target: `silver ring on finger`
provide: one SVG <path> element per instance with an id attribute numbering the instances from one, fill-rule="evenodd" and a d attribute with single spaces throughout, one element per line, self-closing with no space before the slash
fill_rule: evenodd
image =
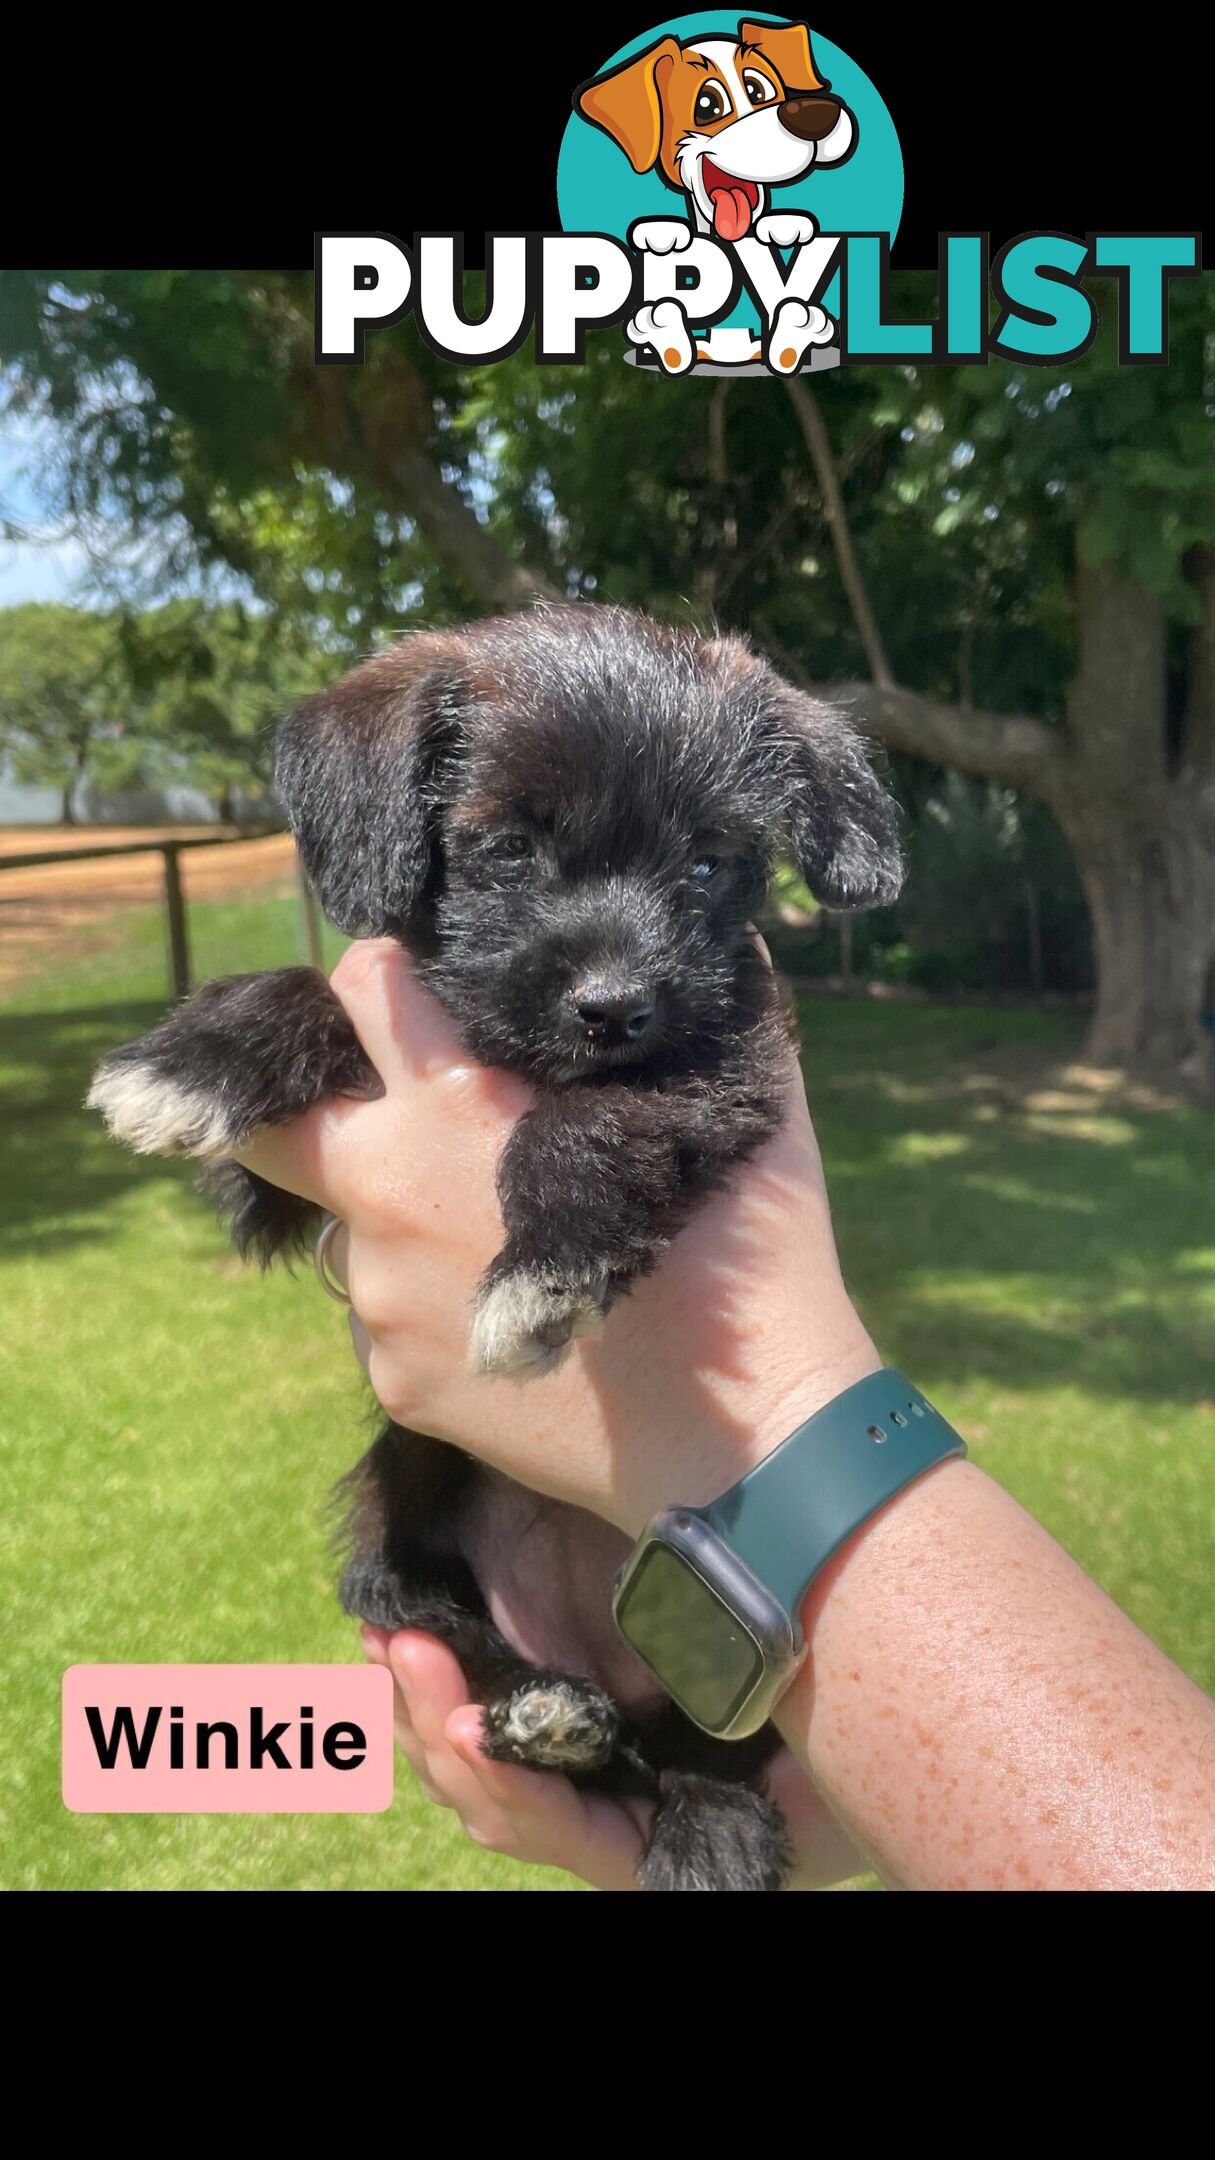
<path id="1" fill-rule="evenodd" d="M 340 1218 L 327 1214 L 315 1241 L 313 1258 L 316 1274 L 327 1295 L 348 1309 L 352 1302 L 348 1291 L 333 1271 L 330 1250 L 335 1233 L 343 1226 Z"/>

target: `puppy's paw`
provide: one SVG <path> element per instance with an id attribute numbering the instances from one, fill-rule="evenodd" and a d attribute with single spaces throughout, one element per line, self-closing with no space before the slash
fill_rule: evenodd
<path id="1" fill-rule="evenodd" d="M 560 1365 L 574 1339 L 599 1333 L 606 1309 L 608 1278 L 602 1271 L 573 1282 L 521 1266 L 487 1277 L 479 1290 L 470 1344 L 470 1361 L 474 1372 L 526 1378 L 538 1377 Z"/>
<path id="2" fill-rule="evenodd" d="M 634 344 L 652 346 L 665 372 L 670 375 L 681 375 L 692 366 L 695 356 L 684 309 L 676 299 L 668 298 L 641 307 L 626 325 L 626 334 Z"/>
<path id="3" fill-rule="evenodd" d="M 664 255 L 669 253 L 686 251 L 690 246 L 693 236 L 691 227 L 684 221 L 665 218 L 649 218 L 636 220 L 629 231 L 629 244 L 638 251 Z"/>
<path id="4" fill-rule="evenodd" d="M 594 1769 L 608 1760 L 614 1749 L 620 1724 L 613 1702 L 589 1681 L 538 1678 L 485 1709 L 483 1725 L 483 1751 L 494 1760 L 569 1773 Z"/>
<path id="5" fill-rule="evenodd" d="M 755 234 L 761 243 L 783 249 L 804 245 L 814 238 L 818 229 L 814 218 L 805 212 L 773 212 L 761 216 L 755 223 Z"/>
<path id="6" fill-rule="evenodd" d="M 830 343 L 835 333 L 835 322 L 821 307 L 793 298 L 782 301 L 773 319 L 768 346 L 768 364 L 779 373 L 789 375 L 796 372 L 807 348 Z"/>
<path id="7" fill-rule="evenodd" d="M 694 1773 L 667 1770 L 660 1775 L 660 1799 L 649 1846 L 639 1872 L 642 1885 L 647 1891 L 779 1891 L 789 1876 L 793 1858 L 788 1828 L 780 1811 L 765 1796 L 746 1785 Z"/>
<path id="8" fill-rule="evenodd" d="M 192 1088 L 160 1071 L 154 1061 L 132 1059 L 120 1053 L 99 1066 L 86 1099 L 86 1106 L 100 1111 L 111 1134 L 137 1153 L 160 1155 L 182 1154 L 216 1162 L 229 1155 L 244 1135 L 233 1131 L 229 1114 L 221 1100 L 201 1089 Z"/>

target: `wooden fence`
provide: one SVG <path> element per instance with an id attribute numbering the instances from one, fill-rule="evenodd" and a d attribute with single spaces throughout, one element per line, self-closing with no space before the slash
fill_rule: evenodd
<path id="1" fill-rule="evenodd" d="M 181 881 L 180 858 L 185 851 L 207 848 L 240 846 L 273 837 L 280 829 L 269 825 L 237 834 L 217 834 L 176 839 L 151 836 L 145 841 L 111 843 L 0 855 L 0 873 L 98 859 L 157 853 L 163 858 L 163 900 L 166 924 L 170 995 L 175 999 L 185 996 L 191 987 L 188 905 Z M 297 856 L 297 868 L 305 947 L 310 965 L 322 965 L 321 917 Z"/>

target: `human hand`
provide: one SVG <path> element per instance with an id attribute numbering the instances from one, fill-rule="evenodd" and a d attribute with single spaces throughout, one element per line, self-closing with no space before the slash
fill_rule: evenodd
<path id="1" fill-rule="evenodd" d="M 348 1226 L 333 1255 L 354 1299 L 353 1335 L 389 1415 L 473 1452 L 517 1480 L 593 1510 L 634 1536 L 659 1505 L 713 1499 L 808 1415 L 878 1364 L 841 1281 L 817 1148 L 791 1058 L 787 1123 L 678 1236 L 660 1269 L 613 1313 L 600 1343 L 578 1343 L 563 1368 L 530 1385 L 468 1376 L 464 1360 L 473 1288 L 502 1237 L 493 1173 L 508 1132 L 531 1098 L 517 1078 L 472 1065 L 397 946 L 380 941 L 351 947 L 333 981 L 386 1091 L 376 1102 L 328 1101 L 288 1128 L 260 1133 L 242 1158 L 260 1174 L 327 1207 Z M 772 1794 L 796 1818 L 795 1755 L 888 1881 L 912 1888 L 1201 1888 L 1215 1881 L 1210 1704 L 996 1484 L 971 1465 L 952 1461 L 906 1488 L 835 1555 L 813 1583 L 801 1615 L 810 1652 L 776 1715 L 792 1753 Z M 476 1759 L 477 1714 L 446 1651 L 415 1635 L 403 1655 L 423 1665 L 402 1738 L 438 1794 L 455 1801 L 477 1836 L 607 1883 L 630 1881 L 645 1821 L 548 1778 Z"/>
<path id="2" fill-rule="evenodd" d="M 634 1535 L 663 1504 L 707 1502 L 739 1477 L 815 1409 L 879 1363 L 840 1277 L 818 1151 L 792 1051 L 787 1124 L 682 1231 L 658 1272 L 613 1311 L 602 1340 L 577 1343 L 561 1370 L 531 1384 L 469 1374 L 466 1353 L 472 1296 L 479 1276 L 503 1240 L 493 1174 L 509 1131 L 533 1097 L 518 1077 L 475 1065 L 462 1050 L 442 1007 L 419 985 L 409 958 L 389 940 L 350 947 L 332 981 L 385 1088 L 380 1099 L 327 1101 L 289 1127 L 261 1130 L 240 1157 L 261 1176 L 320 1202 L 345 1225 L 330 1249 L 334 1267 L 350 1289 L 353 1337 L 380 1402 L 395 1421 L 468 1449 L 521 1483 L 593 1510 Z"/>
<path id="3" fill-rule="evenodd" d="M 652 1810 L 644 1801 L 616 1800 L 576 1788 L 567 1778 L 496 1762 L 480 1753 L 481 1709 L 471 1702 L 457 1659 L 445 1645 L 418 1631 L 389 1632 L 365 1626 L 361 1635 L 368 1660 L 391 1669 L 395 1684 L 394 1714 L 397 1740 L 429 1800 L 455 1811 L 472 1842 L 527 1864 L 558 1868 L 599 1889 L 631 1891 L 639 1888 L 636 1871 L 648 1837 Z M 788 1749 L 780 1749 L 764 1777 L 767 1790 L 784 1815 L 796 1856 L 788 1888 L 825 1887 L 857 1874 L 866 1863 Z"/>

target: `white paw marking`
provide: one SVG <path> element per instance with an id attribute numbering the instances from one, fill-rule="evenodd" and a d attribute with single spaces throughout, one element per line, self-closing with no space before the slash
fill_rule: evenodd
<path id="1" fill-rule="evenodd" d="M 602 1326 L 602 1286 L 589 1284 L 577 1290 L 559 1287 L 534 1273 L 520 1268 L 497 1282 L 479 1302 L 470 1337 L 470 1361 L 474 1371 L 526 1378 L 539 1377 L 563 1362 L 573 1339 L 597 1334 Z M 561 1339 L 545 1340 L 556 1333 Z"/>
<path id="2" fill-rule="evenodd" d="M 595 1763 L 603 1758 L 606 1727 L 603 1721 L 588 1715 L 584 1696 L 567 1682 L 556 1682 L 517 1691 L 511 1698 L 498 1729 L 508 1744 L 524 1751 L 533 1767 L 547 1760 L 557 1767 L 574 1767 L 581 1763 Z"/>
<path id="3" fill-rule="evenodd" d="M 100 1111 L 112 1135 L 140 1154 L 183 1154 L 214 1160 L 230 1156 L 234 1142 L 222 1109 L 211 1098 L 160 1075 L 149 1065 L 102 1068 L 95 1076 L 86 1099 L 86 1106 Z"/>
<path id="4" fill-rule="evenodd" d="M 830 343 L 835 333 L 835 322 L 822 308 L 795 298 L 788 298 L 781 302 L 773 319 L 768 346 L 768 364 L 780 374 L 793 374 L 799 366 L 806 348 Z"/>
<path id="5" fill-rule="evenodd" d="M 684 309 L 676 299 L 667 298 L 640 308 L 626 326 L 626 334 L 633 343 L 652 345 L 665 372 L 670 375 L 680 375 L 692 366 L 694 353 Z"/>
<path id="6" fill-rule="evenodd" d="M 814 217 L 802 212 L 773 212 L 761 216 L 755 223 L 755 234 L 762 244 L 784 249 L 803 245 L 814 239 L 818 228 Z"/>
<path id="7" fill-rule="evenodd" d="M 689 248 L 693 237 L 692 229 L 686 222 L 663 218 L 639 219 L 630 227 L 629 242 L 638 251 L 663 255 L 673 252 L 683 252 Z"/>

